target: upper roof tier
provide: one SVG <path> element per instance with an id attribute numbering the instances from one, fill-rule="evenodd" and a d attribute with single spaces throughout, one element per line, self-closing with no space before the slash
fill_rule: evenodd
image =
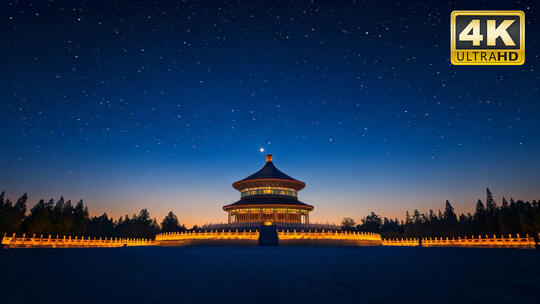
<path id="1" fill-rule="evenodd" d="M 241 191 L 246 188 L 254 187 L 269 186 L 282 187 L 286 187 L 294 189 L 298 191 L 305 187 L 305 183 L 295 179 L 282 172 L 273 165 L 272 159 L 272 155 L 267 155 L 265 164 L 260 170 L 253 174 L 241 180 L 236 182 L 232 185 L 236 190 Z"/>

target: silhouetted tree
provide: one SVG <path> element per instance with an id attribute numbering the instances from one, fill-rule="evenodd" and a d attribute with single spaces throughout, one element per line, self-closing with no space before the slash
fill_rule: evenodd
<path id="1" fill-rule="evenodd" d="M 428 214 L 421 214 L 415 210 L 412 219 L 406 222 L 404 236 L 411 237 L 450 236 L 480 234 L 482 235 L 528 233 L 535 237 L 540 230 L 540 209 L 537 201 L 530 202 L 516 201 L 512 198 L 510 200 L 510 205 L 504 197 L 500 209 L 496 203 L 490 190 L 486 190 L 486 200 L 490 208 L 486 208 L 481 200 L 477 201 L 474 215 L 469 214 L 461 214 L 457 216 L 451 204 L 447 201 L 446 202 L 444 213 L 439 212 L 439 214 L 436 218 L 431 210 Z M 405 216 L 408 218 L 408 211 Z"/>
<path id="2" fill-rule="evenodd" d="M 0 239 L 4 233 L 15 233 L 20 231 L 20 226 L 25 217 L 26 209 L 27 194 L 25 193 L 20 197 L 13 206 L 12 203 L 9 199 L 4 199 L 5 192 L 0 193 Z"/>
<path id="3" fill-rule="evenodd" d="M 156 219 L 151 219 L 149 213 L 147 209 L 142 209 L 139 214 L 140 215 L 135 215 L 130 219 L 128 215 L 126 215 L 122 218 L 119 219 L 117 226 L 117 231 L 116 235 L 120 237 L 137 238 L 153 238 L 160 230 L 158 225 Z"/>
<path id="4" fill-rule="evenodd" d="M 100 217 L 94 217 L 89 220 L 85 227 L 86 235 L 96 237 L 108 237 L 119 236 L 117 232 L 116 233 L 116 228 L 115 223 L 112 218 L 108 218 L 107 214 L 103 213 Z"/>
<path id="5" fill-rule="evenodd" d="M 410 224 L 411 221 L 410 216 L 408 211 L 406 211 L 405 220 L 405 224 Z"/>
<path id="6" fill-rule="evenodd" d="M 161 224 L 161 232 L 178 232 L 185 231 L 186 229 L 184 225 L 180 225 L 178 219 L 176 215 L 175 216 L 171 210 L 166 217 L 165 216 Z"/>
<path id="7" fill-rule="evenodd" d="M 89 224 L 90 218 L 89 220 L 89 215 L 88 208 L 83 204 L 83 200 L 81 199 L 76 205 L 73 211 L 73 220 L 72 233 L 76 235 L 83 235 L 87 230 L 87 225 Z M 106 234 L 108 235 L 104 235 L 104 236 L 108 236 L 111 234 Z"/>
<path id="8" fill-rule="evenodd" d="M 484 224 L 483 231 L 491 235 L 500 232 L 499 222 L 497 214 L 499 210 L 498 209 L 495 201 L 491 192 L 488 187 L 486 190 L 486 215 Z"/>
<path id="9" fill-rule="evenodd" d="M 454 211 L 454 209 L 448 200 L 446 200 L 445 206 L 445 210 L 443 215 L 444 217 L 444 221 L 448 224 L 452 224 L 457 223 L 457 217 Z"/>
<path id="10" fill-rule="evenodd" d="M 142 209 L 137 217 L 134 217 L 135 228 L 133 232 L 134 237 L 147 238 L 152 238 L 159 233 L 160 229 L 155 218 L 153 219 L 150 218 L 150 215 L 147 209 Z"/>
<path id="11" fill-rule="evenodd" d="M 501 207 L 504 208 L 508 208 L 509 206 L 507 201 L 505 197 L 502 198 L 502 203 Z"/>
<path id="12" fill-rule="evenodd" d="M 358 230 L 366 232 L 380 232 L 382 224 L 382 220 L 378 215 L 373 212 L 371 212 L 371 214 L 365 217 L 361 220 L 362 224 L 358 226 Z"/>
<path id="13" fill-rule="evenodd" d="M 31 208 L 30 212 L 25 218 L 24 214 L 26 210 L 25 203 L 27 199 L 26 195 L 20 198 L 13 207 L 10 201 L 5 202 L 3 194 L 0 198 L 0 227 L 4 227 L 5 232 L 23 232 L 47 235 L 50 234 L 54 236 L 75 235 L 85 235 L 99 237 L 111 237 L 150 238 L 154 237 L 161 230 L 158 225 L 156 219 L 151 219 L 148 210 L 142 209 L 138 215 L 134 215 L 131 219 L 128 216 L 122 217 L 116 222 L 105 214 L 97 217 L 90 218 L 88 210 L 81 199 L 74 207 L 69 200 L 67 201 L 62 197 L 55 203 L 53 199 L 47 202 L 43 199 L 39 200 L 37 204 Z M 12 221 L 9 219 L 14 214 L 18 214 L 18 224 L 11 225 Z M 18 211 L 10 213 L 8 220 L 3 218 L 9 214 L 4 211 L 9 209 Z"/>
<path id="14" fill-rule="evenodd" d="M 344 217 L 341 224 L 342 230 L 349 231 L 354 230 L 356 225 L 356 223 L 353 219 L 349 217 Z"/>
<path id="15" fill-rule="evenodd" d="M 382 237 L 387 238 L 397 238 L 402 236 L 404 232 L 405 225 L 402 223 L 400 223 L 398 219 L 389 219 L 385 217 L 383 220 L 380 232 Z"/>
<path id="16" fill-rule="evenodd" d="M 47 203 L 42 198 L 37 204 L 30 209 L 30 213 L 23 222 L 23 231 L 30 233 L 38 233 L 47 234 L 52 233 L 53 229 L 52 220 L 53 214 L 54 200 L 50 199 Z"/>
<path id="17" fill-rule="evenodd" d="M 492 215 L 496 212 L 497 207 L 492 194 L 489 188 L 487 188 L 486 191 L 486 210 L 487 214 Z"/>
<path id="18" fill-rule="evenodd" d="M 49 233 L 61 235 L 68 235 L 72 232 L 74 216 L 73 218 L 73 207 L 70 200 L 66 202 L 62 196 L 56 203 L 52 210 L 51 217 L 53 227 Z"/>
<path id="19" fill-rule="evenodd" d="M 482 231 L 482 228 L 485 224 L 485 218 L 487 215 L 486 209 L 485 208 L 483 202 L 479 199 L 477 202 L 475 210 L 474 219 L 474 232 L 478 233 Z"/>
<path id="20" fill-rule="evenodd" d="M 512 231 L 516 230 L 513 224 L 511 211 L 510 206 L 507 201 L 503 196 L 501 208 L 499 210 L 497 219 L 498 221 L 498 225 L 502 234 L 508 234 L 512 233 Z"/>

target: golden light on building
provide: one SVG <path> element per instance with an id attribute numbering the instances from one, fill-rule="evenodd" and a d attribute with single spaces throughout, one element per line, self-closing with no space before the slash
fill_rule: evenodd
<path id="1" fill-rule="evenodd" d="M 309 212 L 313 210 L 313 206 L 302 202 L 298 200 L 298 191 L 302 190 L 305 186 L 304 182 L 297 180 L 278 170 L 273 163 L 272 155 L 267 155 L 265 165 L 257 172 L 247 177 L 232 184 L 233 188 L 237 190 L 241 193 L 241 197 L 239 201 L 224 206 L 222 209 L 228 213 L 228 224 L 249 223 L 258 223 L 268 225 L 279 223 L 309 224 Z"/>

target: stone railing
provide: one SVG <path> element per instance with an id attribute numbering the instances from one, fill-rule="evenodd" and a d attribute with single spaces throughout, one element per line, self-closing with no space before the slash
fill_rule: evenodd
<path id="1" fill-rule="evenodd" d="M 7 248 L 79 248 L 102 247 L 113 247 L 136 246 L 150 246 L 154 245 L 154 241 L 150 239 L 134 238 L 92 238 L 78 237 L 64 236 L 60 239 L 57 235 L 54 239 L 50 234 L 47 238 L 41 235 L 37 238 L 34 233 L 32 237 L 28 237 L 24 233 L 21 238 L 14 234 L 11 236 L 3 235 L 2 244 Z"/>
<path id="2" fill-rule="evenodd" d="M 418 238 L 404 238 L 400 239 L 383 239 L 382 241 L 382 245 L 385 246 L 420 246 L 420 243 Z"/>
<path id="3" fill-rule="evenodd" d="M 258 240 L 259 235 L 258 230 L 226 230 L 208 230 L 185 232 L 179 232 L 163 233 L 156 235 L 155 242 L 165 241 L 188 240 L 228 239 Z"/>
<path id="4" fill-rule="evenodd" d="M 381 237 L 380 234 L 367 232 L 360 232 L 338 231 L 316 230 L 278 230 L 278 236 L 280 240 L 291 239 L 320 239 L 343 240 L 360 240 L 381 241 Z"/>
<path id="5" fill-rule="evenodd" d="M 173 241 L 204 240 L 245 240 L 253 241 L 258 240 L 259 230 L 222 230 L 210 230 L 186 232 L 163 233 L 156 235 L 155 240 L 138 238 L 90 238 L 65 236 L 61 238 L 57 236 L 53 239 L 51 235 L 47 237 L 33 235 L 29 237 L 24 234 L 18 238 L 15 233 L 11 236 L 4 235 L 1 243 L 6 248 L 79 248 L 102 247 L 147 246 L 153 246 L 163 244 L 162 242 Z M 277 232 L 279 240 L 333 240 L 337 241 L 341 240 L 360 244 L 362 240 L 372 245 L 397 246 L 447 247 L 472 247 L 495 248 L 535 248 L 535 242 L 533 238 L 528 236 L 522 237 L 518 234 L 514 237 L 495 236 L 491 237 L 485 236 L 457 238 L 422 238 L 420 245 L 418 239 L 413 238 L 407 239 L 390 239 L 382 240 L 378 233 L 318 230 L 296 230 L 278 229 Z"/>
<path id="6" fill-rule="evenodd" d="M 164 233 L 156 235 L 156 241 L 188 240 L 199 239 L 258 239 L 259 234 L 258 230 L 208 230 L 206 231 L 178 232 L 170 233 Z M 277 230 L 279 239 L 331 239 L 360 240 L 373 240 L 380 241 L 381 239 L 380 235 L 375 233 L 363 232 L 326 231 L 325 229 L 319 230 L 281 230 Z"/>
<path id="7" fill-rule="evenodd" d="M 495 236 L 491 237 L 485 236 L 483 239 L 480 234 L 476 239 L 474 236 L 461 238 L 462 237 L 454 238 L 422 238 L 421 242 L 423 247 L 474 247 L 497 248 L 535 248 L 535 240 L 527 234 L 526 237 L 522 237 L 518 234 L 514 237 L 508 234 L 508 237 L 501 236 L 499 237 Z"/>

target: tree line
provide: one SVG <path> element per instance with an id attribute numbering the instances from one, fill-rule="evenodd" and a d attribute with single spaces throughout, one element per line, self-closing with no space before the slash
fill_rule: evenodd
<path id="1" fill-rule="evenodd" d="M 361 219 L 360 225 L 348 216 L 342 220 L 342 229 L 349 231 L 374 232 L 379 233 L 386 238 L 413 237 L 444 237 L 478 235 L 529 234 L 535 237 L 540 231 L 540 202 L 535 200 L 531 202 L 519 200 L 515 201 L 512 197 L 509 202 L 503 197 L 500 205 L 496 203 L 489 188 L 486 191 L 485 203 L 481 200 L 477 201 L 474 214 L 456 214 L 451 203 L 447 200 L 443 211 L 420 213 L 416 208 L 411 215 L 407 210 L 404 220 L 381 217 L 373 212 Z M 180 224 L 176 215 L 171 211 L 159 225 L 155 218 L 151 218 L 147 208 L 130 217 L 126 215 L 116 220 L 106 214 L 90 217 L 87 206 L 80 200 L 75 205 L 61 197 L 58 201 L 40 199 L 28 212 L 26 205 L 28 198 L 26 193 L 13 202 L 2 192 L 0 196 L 0 237 L 5 233 L 19 233 L 67 236 L 150 238 L 161 232 L 179 232 L 187 230 L 185 226 Z"/>
<path id="2" fill-rule="evenodd" d="M 42 199 L 27 212 L 26 204 L 29 196 L 25 193 L 13 203 L 9 198 L 5 198 L 5 192 L 1 192 L 0 197 L 0 237 L 7 233 L 23 233 L 40 235 L 65 236 L 110 237 L 135 238 L 154 238 L 156 234 L 163 232 L 179 232 L 187 230 L 185 226 L 180 224 L 176 215 L 171 211 L 159 225 L 155 218 L 151 218 L 147 209 L 142 209 L 139 213 L 130 217 L 126 215 L 116 220 L 106 214 L 90 217 L 87 206 L 80 199 L 74 206 L 70 200 L 66 201 L 63 197 L 56 201 L 52 199 L 46 201 Z"/>
<path id="3" fill-rule="evenodd" d="M 411 215 L 407 210 L 404 220 L 382 218 L 373 212 L 367 216 L 361 219 L 361 223 L 357 224 L 351 217 L 345 217 L 342 222 L 342 229 L 352 231 L 375 232 L 380 233 L 384 238 L 409 237 L 452 237 L 476 235 L 490 235 L 527 234 L 536 237 L 540 230 L 540 202 L 535 200 L 531 202 L 510 198 L 509 202 L 504 196 L 500 205 L 496 203 L 489 188 L 487 188 L 485 202 L 479 199 L 477 202 L 474 214 L 469 213 L 457 215 L 451 203 L 447 200 L 443 211 L 439 210 L 436 214 L 432 209 L 427 213 L 420 213 L 416 208 Z"/>

